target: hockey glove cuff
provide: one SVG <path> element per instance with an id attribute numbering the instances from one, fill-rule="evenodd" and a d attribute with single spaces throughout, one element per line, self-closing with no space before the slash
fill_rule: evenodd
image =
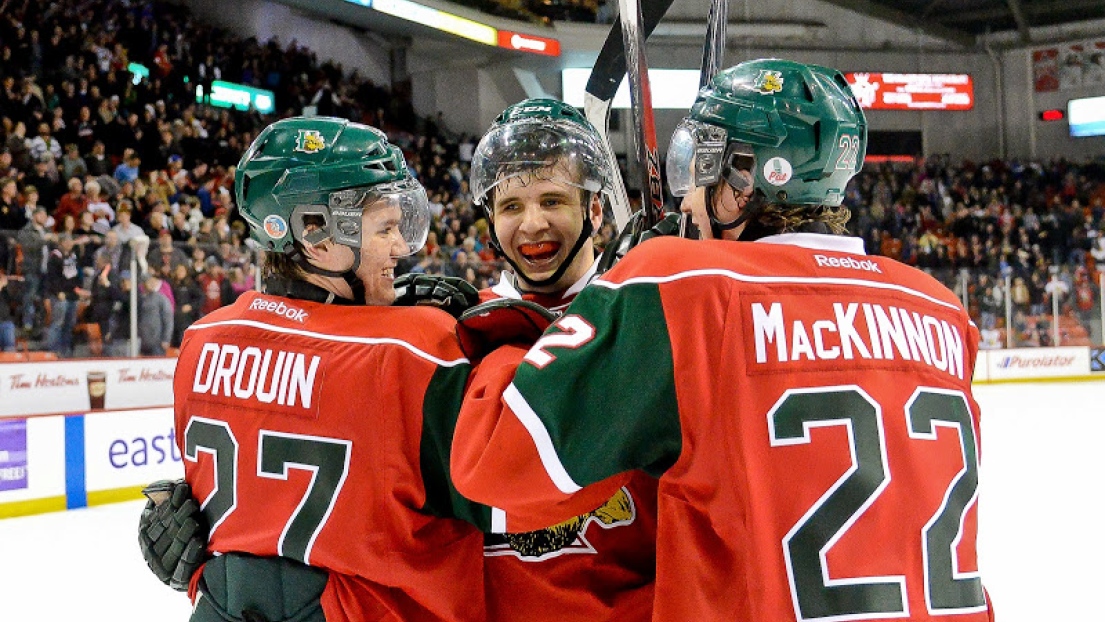
<path id="1" fill-rule="evenodd" d="M 493 300 L 474 306 L 460 315 L 456 328 L 456 333 L 462 349 L 469 359 L 476 362 L 498 347 L 508 344 L 513 344 L 528 347 L 534 344 L 545 330 L 557 318 L 554 314 L 538 304 L 525 300 L 504 298 Z"/>

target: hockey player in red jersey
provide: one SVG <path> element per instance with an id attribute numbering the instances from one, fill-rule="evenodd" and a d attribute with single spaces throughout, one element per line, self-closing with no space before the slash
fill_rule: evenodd
<path id="1" fill-rule="evenodd" d="M 471 184 L 475 201 L 486 210 L 492 242 L 511 267 L 494 287 L 479 292 L 482 300 L 517 299 L 533 301 L 559 314 L 594 276 L 596 263 L 593 233 L 602 225 L 604 197 L 614 183 L 602 141 L 588 121 L 573 107 L 552 99 L 529 99 L 506 108 L 479 142 L 472 161 Z M 494 533 L 488 535 L 485 556 L 489 620 L 526 620 L 530 622 L 574 620 L 631 622 L 651 619 L 655 561 L 656 479 L 642 472 L 635 475 L 595 510 L 575 517 L 556 529 L 518 534 L 503 534 L 513 526 L 510 514 L 492 510 Z"/>
<path id="2" fill-rule="evenodd" d="M 264 268 L 267 293 L 249 293 L 190 327 L 183 341 L 174 382 L 176 428 L 187 479 L 210 527 L 207 551 L 215 555 L 189 581 L 195 605 L 192 621 L 312 620 L 485 621 L 481 532 L 472 526 L 486 519 L 486 511 L 456 496 L 448 477 L 448 453 L 452 427 L 471 365 L 456 344 L 453 319 L 436 309 L 392 308 L 395 259 L 417 251 L 425 240 L 431 218 L 425 192 L 409 173 L 401 153 L 376 129 L 334 118 L 295 118 L 276 122 L 261 133 L 241 159 L 236 177 L 237 202 L 257 241 L 268 251 Z M 157 537 L 144 517 L 144 546 Z M 187 582 L 188 569 L 174 583 Z"/>
<path id="3" fill-rule="evenodd" d="M 928 275 L 884 257 L 864 257 L 862 241 L 842 235 L 848 212 L 841 204 L 846 184 L 862 165 L 867 139 L 866 120 L 842 75 L 833 69 L 773 59 L 745 62 L 720 73 L 700 93 L 691 113 L 675 132 L 668 155 L 668 181 L 701 231 L 702 242 L 663 236 L 643 243 L 579 294 L 566 312 L 531 349 L 505 346 L 485 357 L 474 377 L 454 434 L 453 479 L 462 494 L 515 514 L 514 528 L 533 528 L 569 514 L 573 499 L 585 506 L 617 489 L 637 469 L 660 477 L 654 620 L 892 620 L 979 622 L 994 618 L 978 573 L 976 550 L 979 410 L 970 390 L 979 334 L 954 295 Z M 552 506 L 569 507 L 558 517 L 546 511 Z"/>

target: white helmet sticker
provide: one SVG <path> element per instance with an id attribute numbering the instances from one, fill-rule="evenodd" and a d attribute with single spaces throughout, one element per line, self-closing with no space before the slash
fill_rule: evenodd
<path id="1" fill-rule="evenodd" d="M 785 159 L 781 157 L 773 157 L 764 164 L 763 173 L 764 179 L 769 183 L 776 186 L 781 186 L 786 184 L 791 178 L 793 173 L 791 164 Z"/>

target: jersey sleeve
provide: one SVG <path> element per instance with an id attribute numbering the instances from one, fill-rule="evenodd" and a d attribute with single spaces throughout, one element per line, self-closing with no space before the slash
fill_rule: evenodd
<path id="1" fill-rule="evenodd" d="M 456 489 L 450 471 L 450 455 L 458 415 L 471 368 L 467 365 L 450 367 L 438 367 L 427 389 L 423 406 L 423 428 L 421 437 L 420 466 L 427 499 L 422 511 L 435 516 L 461 519 L 486 532 L 490 529 L 490 508 L 463 497 Z"/>
<path id="2" fill-rule="evenodd" d="M 453 457 L 454 478 L 463 495 L 504 509 L 511 517 L 510 530 L 540 528 L 590 510 L 607 500 L 625 480 L 628 472 L 639 468 L 658 476 L 679 456 L 681 441 L 671 348 L 659 292 L 655 285 L 643 284 L 618 288 L 593 286 L 583 291 L 569 309 L 528 352 L 515 348 L 500 348 L 480 364 L 461 411 Z"/>

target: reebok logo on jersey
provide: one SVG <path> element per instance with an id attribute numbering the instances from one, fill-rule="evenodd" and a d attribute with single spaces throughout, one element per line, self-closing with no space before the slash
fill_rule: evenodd
<path id="1" fill-rule="evenodd" d="M 270 312 L 285 318 L 302 324 L 306 321 L 308 314 L 305 310 L 287 305 L 282 301 L 275 301 L 258 298 L 250 304 L 249 309 Z"/>
<path id="2" fill-rule="evenodd" d="M 859 260 L 849 257 L 832 257 L 816 254 L 814 258 L 818 266 L 825 267 L 834 267 L 854 269 L 867 271 L 882 274 L 880 266 L 872 260 L 867 259 L 863 260 Z"/>

